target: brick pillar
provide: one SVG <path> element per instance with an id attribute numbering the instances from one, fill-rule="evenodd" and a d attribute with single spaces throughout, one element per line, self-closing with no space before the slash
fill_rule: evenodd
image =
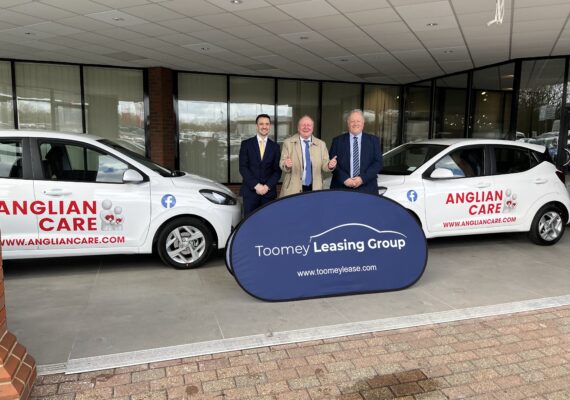
<path id="1" fill-rule="evenodd" d="M 35 361 L 27 352 L 26 348 L 17 342 L 17 338 L 11 333 L 7 331 L 5 304 L 4 281 L 1 252 L 0 248 L 0 400 L 25 399 L 29 397 L 36 375 L 36 365 Z"/>
<path id="2" fill-rule="evenodd" d="M 151 152 L 150 157 L 154 161 L 169 168 L 173 169 L 175 165 L 175 146 L 176 116 L 173 103 L 174 78 L 172 70 L 160 67 L 148 68 L 149 115 L 150 117 L 150 145 Z"/>

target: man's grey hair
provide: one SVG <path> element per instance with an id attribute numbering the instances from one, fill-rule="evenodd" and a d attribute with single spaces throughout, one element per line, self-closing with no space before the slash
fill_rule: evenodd
<path id="1" fill-rule="evenodd" d="M 346 121 L 348 124 L 348 121 L 351 115 L 355 113 L 356 113 L 360 114 L 363 120 L 365 120 L 364 114 L 362 110 L 360 109 L 353 109 L 347 114 Z"/>

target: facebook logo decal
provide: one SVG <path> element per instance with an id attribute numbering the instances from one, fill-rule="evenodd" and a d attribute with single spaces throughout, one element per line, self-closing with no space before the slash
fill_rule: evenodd
<path id="1" fill-rule="evenodd" d="M 164 208 L 172 208 L 174 207 L 176 203 L 176 199 L 175 196 L 168 194 L 167 194 L 162 197 L 161 202 Z"/>
<path id="2" fill-rule="evenodd" d="M 407 197 L 410 202 L 414 202 L 416 201 L 418 197 L 417 192 L 413 190 L 409 190 L 407 193 Z"/>

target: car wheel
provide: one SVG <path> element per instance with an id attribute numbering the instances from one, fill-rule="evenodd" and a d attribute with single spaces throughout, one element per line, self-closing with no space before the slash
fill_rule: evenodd
<path id="1" fill-rule="evenodd" d="M 538 211 L 533 220 L 529 233 L 529 237 L 531 241 L 539 245 L 552 245 L 558 242 L 563 235 L 565 228 L 565 222 L 563 219 L 563 215 L 559 208 L 553 205 L 545 205 Z"/>
<path id="2" fill-rule="evenodd" d="M 212 235 L 210 229 L 201 221 L 195 218 L 188 217 L 173 220 L 166 225 L 162 230 L 158 238 L 157 245 L 157 250 L 159 255 L 163 262 L 179 269 L 189 269 L 198 267 L 205 262 L 212 248 Z"/>

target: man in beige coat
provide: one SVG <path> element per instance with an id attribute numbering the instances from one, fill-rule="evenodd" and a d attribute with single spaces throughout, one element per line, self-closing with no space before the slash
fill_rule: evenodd
<path id="1" fill-rule="evenodd" d="M 280 166 L 284 174 L 284 178 L 283 183 L 279 197 L 281 197 L 312 190 L 321 190 L 323 185 L 323 172 L 329 172 L 335 169 L 336 165 L 336 157 L 329 161 L 329 154 L 325 143 L 321 140 L 313 136 L 314 122 L 309 116 L 303 116 L 298 123 L 298 133 L 288 138 L 283 142 L 280 162 Z"/>

